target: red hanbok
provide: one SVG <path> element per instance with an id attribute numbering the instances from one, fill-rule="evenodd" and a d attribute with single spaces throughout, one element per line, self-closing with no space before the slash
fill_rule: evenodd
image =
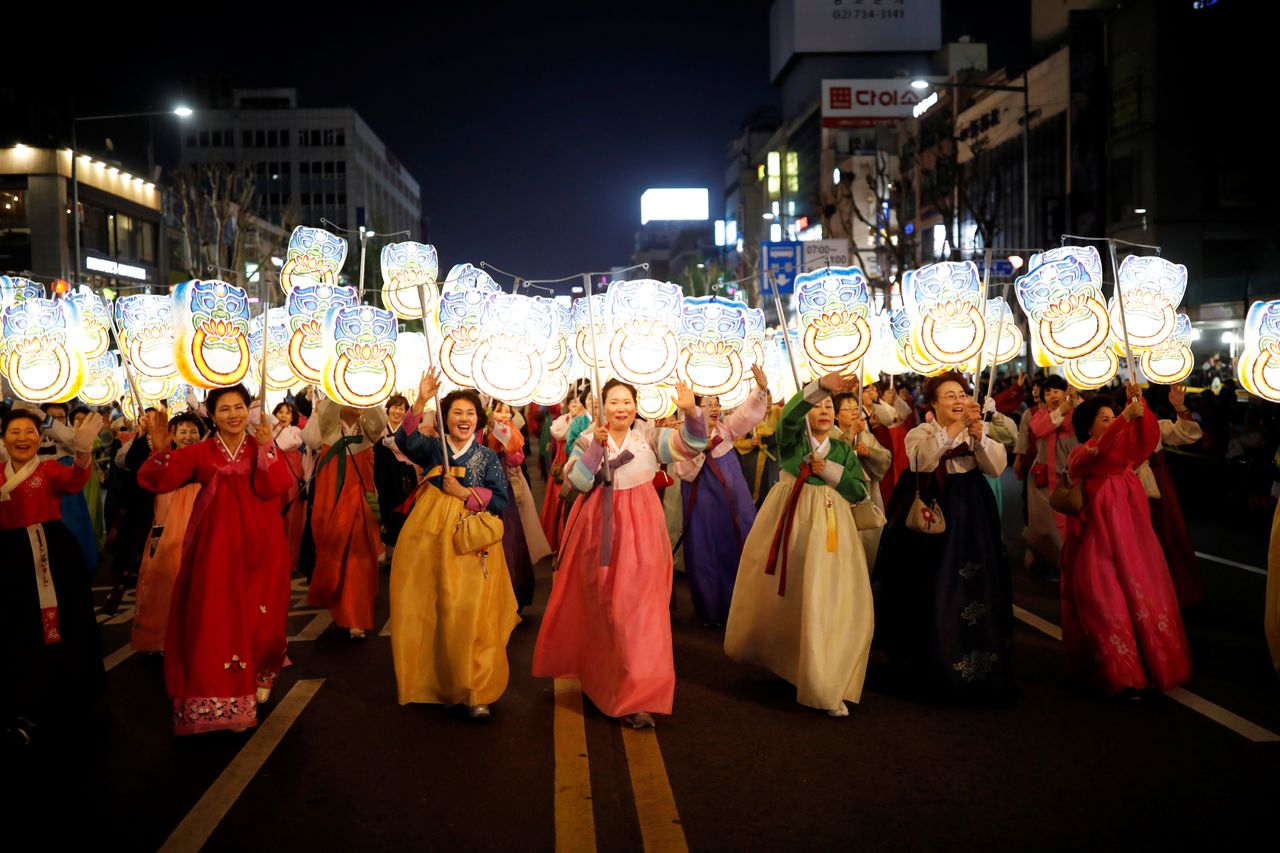
<path id="1" fill-rule="evenodd" d="M 167 691 L 172 700 L 174 731 L 180 735 L 256 725 L 256 688 L 272 686 L 284 662 L 290 589 L 290 559 L 280 512 L 280 499 L 295 482 L 280 450 L 273 445 L 261 446 L 247 434 L 233 457 L 218 434 L 188 447 L 155 453 L 138 472 L 138 484 L 155 493 L 169 492 L 194 482 L 202 483 L 183 542 L 181 569 L 174 586 L 166 635 L 164 671 Z"/>
<path id="2" fill-rule="evenodd" d="M 559 498 L 562 484 L 556 477 L 556 472 L 562 472 L 567 461 L 565 437 L 572 418 L 567 414 L 557 417 L 550 426 L 554 449 L 552 466 L 547 478 L 543 504 L 540 515 L 541 527 L 553 553 L 559 550 L 559 534 L 562 527 L 561 502 Z"/>
<path id="3" fill-rule="evenodd" d="M 1068 470 L 1072 483 L 1084 478 L 1088 501 L 1081 515 L 1068 517 L 1062 561 L 1061 603 L 1064 648 L 1073 673 L 1108 693 L 1153 686 L 1165 691 L 1190 679 L 1191 659 L 1175 592 L 1162 550 L 1152 528 L 1147 494 L 1132 469 L 1151 455 L 1159 438 L 1159 425 L 1150 410 L 1132 423 L 1118 416 L 1102 437 L 1072 450 Z"/>

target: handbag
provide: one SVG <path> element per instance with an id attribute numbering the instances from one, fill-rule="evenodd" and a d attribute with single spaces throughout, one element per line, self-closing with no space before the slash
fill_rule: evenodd
<path id="1" fill-rule="evenodd" d="M 882 511 L 869 496 L 851 506 L 856 527 L 859 531 L 879 529 L 886 524 L 886 519 Z"/>
<path id="2" fill-rule="evenodd" d="M 1067 515 L 1079 515 L 1084 509 L 1087 504 L 1087 493 L 1084 487 L 1084 477 L 1081 480 L 1069 486 L 1059 483 L 1049 497 L 1050 506 L 1054 511 Z"/>
<path id="3" fill-rule="evenodd" d="M 469 555 L 484 551 L 501 541 L 504 532 L 503 521 L 487 511 L 465 513 L 456 523 L 453 535 L 453 545 L 458 554 Z"/>
<path id="4" fill-rule="evenodd" d="M 1140 481 L 1147 496 L 1151 499 L 1160 499 L 1162 496 L 1158 485 L 1148 461 L 1144 460 L 1134 471 Z"/>
<path id="5" fill-rule="evenodd" d="M 918 477 L 917 486 L 914 498 L 906 518 L 906 526 L 913 531 L 925 534 L 941 534 L 945 532 L 946 528 L 945 518 L 936 499 L 931 499 L 930 503 L 926 505 L 920 494 Z"/>
<path id="6" fill-rule="evenodd" d="M 1043 488 L 1049 486 L 1048 469 L 1047 463 L 1037 463 L 1031 468 L 1031 472 L 1034 484 L 1038 487 Z"/>

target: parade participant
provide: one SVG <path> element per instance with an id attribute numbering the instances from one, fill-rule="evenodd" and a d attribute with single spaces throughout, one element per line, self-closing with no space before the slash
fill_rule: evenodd
<path id="1" fill-rule="evenodd" d="M 750 487 L 753 504 L 758 511 L 778 479 L 779 473 L 776 428 L 783 405 L 779 403 L 769 406 L 763 419 L 746 435 L 736 440 L 734 445 L 740 457 L 740 465 L 745 479 Z"/>
<path id="2" fill-rule="evenodd" d="M 495 401 L 492 408 L 486 441 L 486 445 L 497 454 L 507 474 L 508 504 L 502 509 L 503 529 L 503 549 L 519 609 L 532 604 L 535 584 L 533 567 L 551 552 L 540 525 L 529 486 L 520 467 L 524 459 L 524 437 L 513 427 L 511 406 L 503 402 Z"/>
<path id="3" fill-rule="evenodd" d="M 676 385 L 676 404 L 685 417 L 681 429 L 662 429 L 636 421 L 637 400 L 634 387 L 613 379 L 603 386 L 603 421 L 573 444 L 567 476 L 577 491 L 587 496 L 578 501 L 566 525 L 560 563 L 534 653 L 534 676 L 580 679 L 583 691 L 604 714 L 637 728 L 655 725 L 652 713 L 671 714 L 675 682 L 669 607 L 673 576 L 672 550 L 660 501 L 651 483 L 659 465 L 693 458 L 706 447 L 705 428 L 691 390 L 682 384 Z"/>
<path id="4" fill-rule="evenodd" d="M 566 438 L 571 422 L 585 411 L 581 400 L 576 392 L 572 392 L 565 403 L 565 412 L 552 419 L 547 428 L 554 445 L 554 451 L 551 455 L 552 461 L 546 480 L 546 488 L 540 518 L 541 527 L 552 551 L 557 551 L 559 546 L 559 533 L 563 520 L 561 512 L 562 504 L 559 498 L 564 478 L 563 468 L 567 460 Z"/>
<path id="5" fill-rule="evenodd" d="M 1072 424 L 1072 410 L 1081 402 L 1078 394 L 1060 375 L 1049 375 L 1042 384 L 1044 407 L 1031 416 L 1030 435 L 1035 447 L 1034 462 L 1030 470 L 1027 499 L 1028 522 L 1023 535 L 1027 548 L 1029 566 L 1038 566 L 1047 580 L 1057 580 L 1059 575 L 1065 518 L 1050 507 L 1049 500 L 1067 463 L 1070 452 L 1077 444 Z"/>
<path id="6" fill-rule="evenodd" d="M 1172 474 L 1164 452 L 1164 447 L 1192 445 L 1202 440 L 1203 431 L 1185 404 L 1185 387 L 1181 385 L 1170 386 L 1168 396 L 1177 416 L 1175 420 L 1159 420 L 1160 440 L 1147 463 L 1136 470 L 1150 500 L 1152 526 L 1168 564 L 1180 607 L 1192 607 L 1204 602 L 1205 584 L 1197 556 L 1184 519 Z"/>
<path id="7" fill-rule="evenodd" d="M 1028 505 L 1028 496 L 1030 469 L 1036 455 L 1036 447 L 1031 435 L 1031 422 L 1036 412 L 1044 407 L 1042 395 L 1041 379 L 1037 378 L 1032 382 L 1028 406 L 1020 418 L 1014 450 L 1015 454 L 1013 467 L 1016 478 L 1021 481 L 1022 520 L 1025 528 L 1029 518 Z M 1029 565 L 1033 558 L 1032 552 L 1026 551 L 1026 560 Z"/>
<path id="8" fill-rule="evenodd" d="M 91 473 L 83 491 L 92 531 L 96 555 L 105 537 L 104 509 L 103 504 L 104 497 L 103 490 L 108 459 L 103 442 L 103 435 L 110 436 L 109 430 L 100 433 L 94 444 L 92 455 Z M 85 418 L 96 415 L 88 408 L 80 405 L 71 412 L 71 424 L 73 429 L 78 428 Z"/>
<path id="9" fill-rule="evenodd" d="M 112 467 L 108 479 L 108 500 L 115 503 L 115 513 L 108 513 L 108 533 L 104 543 L 104 550 L 112 552 L 112 573 L 114 586 L 102 608 L 104 614 L 112 615 L 116 613 L 128 586 L 135 585 L 153 519 L 154 498 L 137 482 L 137 468 L 130 469 L 127 462 L 128 453 L 135 443 L 147 446 L 148 415 L 157 411 L 155 407 L 146 407 L 133 433 L 122 430 L 119 435 L 119 446 L 111 459 Z"/>
<path id="10" fill-rule="evenodd" d="M 707 449 L 690 460 L 677 463 L 673 471 L 681 481 L 681 495 L 684 507 L 682 529 L 684 565 L 696 613 L 705 626 L 721 627 L 727 619 L 742 549 L 756 517 L 756 509 L 735 454 L 731 454 L 733 443 L 761 422 L 770 405 L 767 378 L 761 365 L 752 365 L 756 388 L 744 403 L 722 418 L 720 398 L 713 396 L 701 397 L 699 401 L 708 439 Z"/>
<path id="11" fill-rule="evenodd" d="M 842 438 L 854 449 L 867 480 L 867 488 L 870 498 L 883 515 L 886 509 L 881 488 L 881 481 L 892 465 L 892 453 L 881 445 L 869 427 L 854 395 L 841 393 L 833 396 L 833 406 L 836 412 L 836 423 Z M 874 527 L 866 529 L 859 528 L 859 536 L 863 545 L 868 568 L 874 569 L 883 527 Z"/>
<path id="12" fill-rule="evenodd" d="M 964 376 L 953 371 L 929 378 L 923 392 L 934 418 L 909 431 L 905 444 L 912 473 L 905 475 L 894 491 L 876 565 L 876 576 L 881 588 L 876 613 L 880 641 L 911 686 L 940 698 L 998 698 L 1010 696 L 1014 689 L 1011 655 L 1012 612 L 1011 581 L 994 494 L 983 475 L 998 477 L 1007 464 L 1004 447 L 987 435 L 979 407 L 972 401 Z"/>
<path id="13" fill-rule="evenodd" d="M 906 419 L 913 417 L 910 404 L 900 398 L 897 391 L 889 383 L 882 381 L 864 385 L 862 389 L 863 416 L 879 444 L 891 453 L 892 461 L 891 466 L 882 477 L 882 490 L 892 494 L 897 482 L 907 472 L 908 466 L 904 443 L 907 430 Z M 903 411 L 898 410 L 899 403 L 904 407 Z"/>
<path id="14" fill-rule="evenodd" d="M 307 605 L 328 608 L 337 626 L 347 629 L 352 639 L 362 639 L 374 625 L 374 606 L 378 585 L 378 563 L 384 549 L 375 517 L 365 494 L 373 490 L 373 447 L 381 437 L 387 424 L 386 413 L 381 407 L 361 408 L 340 405 L 321 397 L 301 434 L 308 447 L 318 454 L 311 509 L 312 532 L 316 552 L 315 565 L 308 589 Z"/>
<path id="15" fill-rule="evenodd" d="M 179 572 L 174 585 L 165 642 L 164 679 L 172 703 L 174 732 L 181 736 L 223 729 L 240 730 L 257 725 L 257 706 L 267 701 L 284 661 L 290 593 L 288 548 L 279 509 L 281 496 L 293 485 L 293 478 L 265 423 L 259 423 L 255 435 L 248 435 L 250 396 L 242 385 L 210 390 L 205 402 L 216 428 L 210 438 L 187 447 L 172 450 L 162 447 L 138 470 L 138 483 L 155 494 L 173 491 L 196 481 L 203 484 L 188 523 Z M 154 427 L 162 436 L 169 432 L 166 414 L 157 414 Z"/>
<path id="16" fill-rule="evenodd" d="M 80 546 L 85 559 L 85 565 L 88 577 L 92 578 L 96 573 L 98 558 L 98 538 L 95 534 L 87 500 L 83 492 L 63 496 L 61 517 L 64 524 L 71 532 Z M 39 455 L 43 459 L 55 459 L 61 464 L 68 467 L 73 465 L 74 450 L 72 446 L 73 428 L 69 420 L 68 407 L 62 403 L 46 403 L 41 407 L 45 416 L 44 433 Z"/>
<path id="17" fill-rule="evenodd" d="M 0 573 L 0 626 L 5 662 L 0 668 L 0 728 L 11 747 L 28 745 L 40 726 L 84 711 L 101 695 L 105 682 L 100 638 L 81 549 L 60 518 L 63 497 L 80 492 L 90 474 L 91 449 L 103 422 L 93 414 L 68 435 L 73 463 L 69 468 L 52 459 L 39 459 L 43 415 L 19 408 L 6 414 L 0 424 L 7 461 L 0 468 L 0 552 L 5 555 L 5 570 Z"/>
<path id="18" fill-rule="evenodd" d="M 193 482 L 154 498 L 154 522 L 144 552 L 136 590 L 136 603 L 131 634 L 131 646 L 136 652 L 163 652 L 174 583 L 181 566 L 182 547 L 197 496 L 202 487 L 199 482 Z M 194 414 L 181 414 L 168 421 L 168 433 L 161 434 L 156 427 L 156 415 L 148 415 L 149 427 L 146 441 L 134 442 L 127 460 L 131 469 L 140 469 L 152 452 L 188 447 L 204 439 L 206 431 L 202 420 Z"/>
<path id="19" fill-rule="evenodd" d="M 374 447 L 374 480 L 377 492 L 382 540 L 389 550 L 394 548 L 405 520 L 405 514 L 399 511 L 404 503 L 417 489 L 421 473 L 396 445 L 395 436 L 409 409 L 409 402 L 403 395 L 395 394 L 389 398 L 386 405 L 387 415 L 387 425 L 380 440 Z"/>
<path id="20" fill-rule="evenodd" d="M 1075 412 L 1074 430 L 1080 445 L 1070 453 L 1069 473 L 1072 484 L 1083 483 L 1085 503 L 1081 514 L 1069 516 L 1063 556 L 1061 611 L 1064 650 L 1072 674 L 1107 694 L 1139 691 L 1151 686 L 1165 691 L 1187 681 L 1191 675 L 1191 660 L 1173 583 L 1150 521 L 1148 496 L 1132 469 L 1148 458 L 1159 440 L 1159 427 L 1134 383 L 1127 388 L 1128 404 L 1117 418 L 1106 397 L 1096 397 L 1080 405 Z"/>
<path id="21" fill-rule="evenodd" d="M 850 392 L 856 385 L 856 378 L 832 372 L 809 384 L 786 404 L 779 419 L 778 436 L 782 473 L 762 508 L 743 550 L 726 630 L 725 651 L 732 659 L 765 667 L 795 686 L 797 702 L 839 718 L 849 715 L 845 701 L 860 702 L 874 627 L 869 573 L 850 507 L 866 496 L 865 476 L 854 448 L 839 438 L 831 394 Z"/>
<path id="22" fill-rule="evenodd" d="M 277 446 L 282 452 L 296 484 L 283 496 L 281 509 L 292 567 L 297 568 L 303 539 L 306 531 L 308 508 L 305 486 L 309 478 L 310 454 L 303 441 L 302 432 L 297 423 L 298 414 L 295 408 L 287 402 L 281 402 L 273 410 L 275 422 L 272 426 L 272 435 Z"/>
<path id="23" fill-rule="evenodd" d="M 501 543 L 501 531 L 478 551 L 459 551 L 460 535 L 465 538 L 468 517 L 485 513 L 498 516 L 508 503 L 506 475 L 496 453 L 476 442 L 476 433 L 487 425 L 479 394 L 470 390 L 455 390 L 441 400 L 449 456 L 446 468 L 441 438 L 424 435 L 418 428 L 425 404 L 435 396 L 439 381 L 434 371 L 422 376 L 418 396 L 395 437 L 400 450 L 427 473 L 403 528 L 393 557 L 390 593 L 392 647 L 399 703 L 464 704 L 473 719 L 486 718 L 509 682 L 506 643 L 520 618 Z M 495 518 L 489 534 L 502 523 Z"/>

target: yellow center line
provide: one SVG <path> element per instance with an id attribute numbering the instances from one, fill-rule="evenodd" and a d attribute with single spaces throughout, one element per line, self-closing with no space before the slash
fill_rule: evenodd
<path id="1" fill-rule="evenodd" d="M 688 850 L 687 844 L 655 730 L 651 729 L 636 729 L 623 725 L 623 739 L 644 847 L 650 853 L 668 853 Z"/>
<path id="2" fill-rule="evenodd" d="M 1263 743 L 1280 742 L 1280 736 L 1200 696 L 1180 687 L 1176 687 L 1167 691 L 1163 691 L 1163 695 L 1254 742 Z M 1016 605 L 1013 608 L 1015 618 L 1057 640 L 1062 641 L 1062 628 Z"/>
<path id="3" fill-rule="evenodd" d="M 193 853 L 200 850 L 292 726 L 323 683 L 325 679 L 308 679 L 298 681 L 176 828 L 160 849 L 161 853 Z"/>
<path id="4" fill-rule="evenodd" d="M 596 841 L 588 755 L 582 699 L 579 682 L 573 679 L 555 679 L 554 741 L 555 759 L 555 827 L 556 849 L 558 853 L 595 853 Z"/>

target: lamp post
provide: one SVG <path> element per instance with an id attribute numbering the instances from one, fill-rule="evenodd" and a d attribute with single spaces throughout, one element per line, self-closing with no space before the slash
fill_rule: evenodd
<path id="1" fill-rule="evenodd" d="M 930 88 L 967 89 L 990 91 L 1018 92 L 1022 94 L 1023 106 L 1022 150 L 1023 158 L 1023 218 L 1022 241 L 1024 245 L 1030 245 L 1029 158 L 1029 86 L 1027 72 L 1024 70 L 1022 86 L 971 83 L 937 82 L 921 79 L 912 80 L 911 86 L 919 91 Z M 916 118 L 920 118 L 927 110 L 927 108 L 916 113 Z"/>
<path id="2" fill-rule="evenodd" d="M 160 115 L 173 115 L 184 119 L 194 114 L 191 108 L 181 105 L 170 111 L 151 111 L 134 113 L 73 117 L 71 125 L 71 178 L 73 198 L 73 245 L 75 278 L 78 285 L 82 274 L 82 269 L 78 183 L 77 123 L 84 121 L 112 120 L 155 116 Z"/>

